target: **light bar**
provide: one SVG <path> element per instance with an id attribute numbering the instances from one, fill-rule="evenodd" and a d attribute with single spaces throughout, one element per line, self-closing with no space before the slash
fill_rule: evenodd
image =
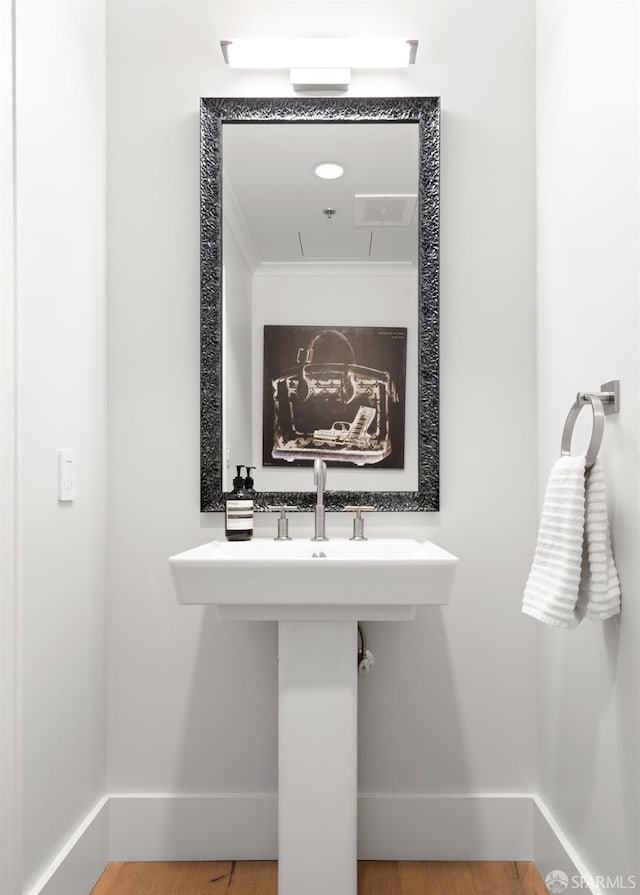
<path id="1" fill-rule="evenodd" d="M 415 62 L 418 40 L 390 39 L 345 39 L 313 38 L 309 39 L 236 39 L 220 42 L 225 61 L 230 67 L 291 69 L 296 68 L 390 68 L 405 67 Z"/>

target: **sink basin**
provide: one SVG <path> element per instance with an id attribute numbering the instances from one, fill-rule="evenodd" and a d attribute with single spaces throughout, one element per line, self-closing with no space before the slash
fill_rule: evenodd
<path id="1" fill-rule="evenodd" d="M 334 539 L 324 542 L 305 540 L 279 541 L 260 539 L 241 542 L 214 541 L 173 556 L 169 561 L 179 599 L 183 604 L 213 604 L 220 619 L 293 621 L 408 620 L 414 618 L 417 605 L 448 603 L 457 558 L 431 542 L 409 539 L 373 538 L 365 541 Z"/>

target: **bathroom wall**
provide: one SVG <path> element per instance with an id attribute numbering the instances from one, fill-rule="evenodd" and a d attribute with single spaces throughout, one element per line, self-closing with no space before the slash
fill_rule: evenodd
<path id="1" fill-rule="evenodd" d="M 622 586 L 623 614 L 603 624 L 585 621 L 574 631 L 540 629 L 540 721 L 538 733 L 541 795 L 593 876 L 624 877 L 640 873 L 640 763 L 639 640 L 640 636 L 638 348 L 639 157 L 638 152 L 638 4 L 625 2 L 538 2 L 537 6 L 538 282 L 539 500 L 551 465 L 557 454 L 564 419 L 578 390 L 597 390 L 603 381 L 621 379 L 620 415 L 608 418 L 602 456 L 607 481 L 614 550 Z M 590 412 L 584 410 L 576 428 L 574 450 L 585 448 L 590 431 Z"/>
<path id="2" fill-rule="evenodd" d="M 16 891 L 19 869 L 18 838 L 15 824 L 18 807 L 18 794 L 16 784 L 18 761 L 17 723 L 18 715 L 16 686 L 17 664 L 16 624 L 17 620 L 15 486 L 16 459 L 15 442 L 15 290 L 14 251 L 15 239 L 14 216 L 14 95 L 13 42 L 14 12 L 12 4 L 0 1 L 0 492 L 3 496 L 0 502 L 0 732 L 0 866 L 0 893 Z"/>
<path id="3" fill-rule="evenodd" d="M 201 95 L 289 95 L 285 75 L 228 71 L 221 60 L 218 40 L 234 36 L 305 35 L 317 33 L 406 34 L 421 41 L 417 64 L 407 72 L 354 74 L 351 95 L 442 95 L 442 195 L 441 510 L 438 514 L 382 515 L 368 521 L 370 531 L 432 538 L 462 557 L 450 606 L 425 612 L 412 624 L 366 626 L 377 665 L 360 689 L 360 789 L 368 793 L 472 793 L 531 792 L 535 787 L 536 630 L 520 615 L 520 598 L 533 550 L 536 503 L 534 117 L 534 6 L 532 2 L 356 2 L 214 2 L 113 0 L 108 4 L 109 436 L 108 790 L 123 793 L 263 793 L 276 791 L 276 630 L 273 624 L 219 623 L 210 610 L 177 605 L 167 566 L 169 555 L 222 535 L 221 517 L 199 515 L 198 100 Z M 347 534 L 348 519 L 328 517 L 329 533 Z M 260 517 L 256 533 L 271 536 L 275 519 Z M 296 537 L 311 532 L 311 516 L 295 524 Z M 165 842 L 177 828 L 162 826 Z"/>
<path id="4" fill-rule="evenodd" d="M 105 12 L 103 0 L 44 2 L 17 0 L 15 7 L 16 274 L 14 352 L 14 433 L 17 459 L 13 524 L 15 576 L 18 717 L 15 732 L 19 755 L 19 802 L 12 823 L 18 842 L 14 860 L 23 859 L 22 878 L 25 892 L 44 874 L 50 862 L 104 794 L 105 764 L 104 583 L 105 561 L 106 261 Z M 62 447 L 76 449 L 77 499 L 72 503 L 57 502 L 57 450 Z M 96 872 L 95 854 L 77 880 L 88 891 Z"/>

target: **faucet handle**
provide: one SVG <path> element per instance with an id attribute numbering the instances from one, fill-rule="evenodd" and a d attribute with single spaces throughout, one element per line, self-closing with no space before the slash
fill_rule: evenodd
<path id="1" fill-rule="evenodd" d="M 278 525 L 277 531 L 277 535 L 273 540 L 292 540 L 288 533 L 288 519 L 286 515 L 287 512 L 297 510 L 297 507 L 284 505 L 278 506 L 268 505 L 266 510 L 273 512 L 280 512 L 280 516 L 277 521 Z"/>
<path id="2" fill-rule="evenodd" d="M 348 512 L 354 512 L 355 516 L 353 522 L 353 536 L 349 540 L 367 540 L 364 534 L 364 520 L 361 514 L 364 512 L 375 512 L 375 507 L 367 505 L 360 505 L 358 506 L 346 506 L 343 511 Z"/>

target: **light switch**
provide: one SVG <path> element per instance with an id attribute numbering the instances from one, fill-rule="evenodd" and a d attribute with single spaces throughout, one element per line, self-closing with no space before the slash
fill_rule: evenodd
<path id="1" fill-rule="evenodd" d="M 71 449 L 58 449 L 58 501 L 72 501 L 76 499 L 76 476 L 75 451 Z"/>

